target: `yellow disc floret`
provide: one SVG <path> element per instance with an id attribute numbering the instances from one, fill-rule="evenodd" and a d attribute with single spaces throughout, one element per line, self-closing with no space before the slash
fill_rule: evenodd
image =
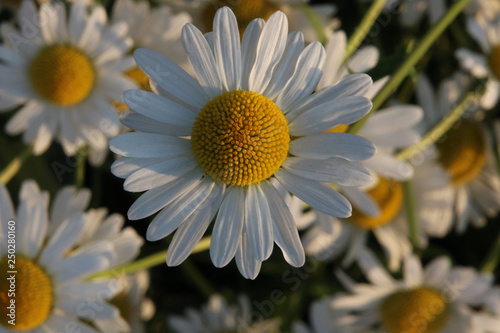
<path id="1" fill-rule="evenodd" d="M 34 329 L 44 322 L 49 316 L 52 309 L 53 298 L 52 294 L 53 290 L 50 279 L 40 266 L 28 259 L 18 256 L 15 261 L 15 268 L 16 274 L 12 275 L 7 272 L 12 270 L 7 265 L 13 263 L 7 261 L 6 257 L 0 260 L 0 324 L 9 329 L 23 331 Z M 7 322 L 12 319 L 8 316 L 11 312 L 9 306 L 15 305 L 15 326 Z M 14 303 L 10 300 L 16 301 Z"/>
<path id="2" fill-rule="evenodd" d="M 257 183 L 272 176 L 279 168 L 287 156 L 290 140 L 287 122 L 281 110 L 270 99 L 254 92 L 237 90 L 224 93 L 208 102 L 198 115 L 194 124 L 191 138 L 193 152 L 198 162 L 207 174 L 218 180 L 230 185 L 246 186 L 252 183 Z"/>
<path id="3" fill-rule="evenodd" d="M 55 44 L 42 48 L 34 58 L 29 69 L 29 74 L 30 80 L 34 89 L 42 98 L 51 103 L 61 106 L 69 106 L 77 104 L 86 98 L 90 93 L 94 86 L 95 76 L 95 71 L 92 61 L 82 51 L 71 45 L 67 44 Z"/>
<path id="4" fill-rule="evenodd" d="M 492 47 L 492 48 L 487 58 L 488 64 L 491 71 L 496 77 L 498 79 L 500 79 L 500 45 L 499 45 Z"/>
<path id="5" fill-rule="evenodd" d="M 458 185 L 466 183 L 475 178 L 478 173 L 482 170 L 486 160 L 486 140 L 483 132 L 480 127 L 476 124 L 467 120 L 463 120 L 460 125 L 448 131 L 445 138 L 442 142 L 437 143 L 437 147 L 439 152 L 439 161 L 444 168 L 450 173 L 453 184 Z"/>
<path id="6" fill-rule="evenodd" d="M 435 333 L 440 332 L 447 322 L 449 315 L 446 299 L 443 294 L 432 288 L 426 287 L 419 287 L 414 289 L 397 292 L 387 297 L 381 305 L 380 310 L 383 325 L 389 333 Z"/>
<path id="7" fill-rule="evenodd" d="M 354 207 L 353 206 L 352 214 L 350 221 L 360 228 L 365 229 L 373 229 L 386 224 L 392 221 L 402 207 L 403 199 L 403 191 L 401 183 L 396 181 L 380 177 L 377 185 L 370 189 L 367 193 L 378 205 L 380 209 L 380 215 L 376 217 L 367 216 Z"/>
<path id="8" fill-rule="evenodd" d="M 280 9 L 278 6 L 267 0 L 240 0 L 236 1 L 232 0 L 217 0 L 208 4 L 204 10 L 202 15 L 207 31 L 212 31 L 212 24 L 216 11 L 220 8 L 226 6 L 230 7 L 234 13 L 237 19 L 240 35 L 242 36 L 245 29 L 252 20 L 259 18 L 266 20 L 275 12 Z"/>

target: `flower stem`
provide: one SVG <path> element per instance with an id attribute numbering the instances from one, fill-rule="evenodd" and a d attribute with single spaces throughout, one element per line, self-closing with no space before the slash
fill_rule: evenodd
<path id="1" fill-rule="evenodd" d="M 77 161 L 75 177 L 75 185 L 77 189 L 81 189 L 84 184 L 85 178 L 85 169 L 86 159 L 88 155 L 88 149 L 87 147 L 83 147 L 78 150 L 77 155 Z"/>
<path id="2" fill-rule="evenodd" d="M 7 184 L 17 173 L 20 169 L 22 165 L 26 160 L 26 159 L 32 155 L 33 147 L 32 145 L 28 145 L 24 151 L 22 151 L 20 155 L 12 160 L 4 169 L 0 174 L 0 183 L 5 184 Z"/>
<path id="3" fill-rule="evenodd" d="M 166 250 L 151 255 L 131 263 L 123 265 L 122 266 L 106 270 L 92 275 L 87 278 L 89 280 L 100 278 L 111 277 L 118 275 L 128 274 L 147 269 L 165 262 L 167 252 Z M 210 247 L 210 243 L 211 237 L 205 237 L 193 248 L 192 254 L 204 251 Z"/>
<path id="4" fill-rule="evenodd" d="M 470 104 L 476 97 L 476 92 L 473 90 L 465 95 L 451 112 L 429 131 L 425 135 L 419 142 L 399 152 L 396 157 L 401 160 L 408 160 L 414 155 L 424 150 L 431 145 L 439 140 L 460 118 L 467 109 Z"/>
<path id="5" fill-rule="evenodd" d="M 450 9 L 431 29 L 423 38 L 420 43 L 391 77 L 390 79 L 373 99 L 373 108 L 367 115 L 351 126 L 350 126 L 347 133 L 357 133 L 372 114 L 382 106 L 384 102 L 388 99 L 428 50 L 431 46 L 471 0 L 458 0 Z"/>
<path id="6" fill-rule="evenodd" d="M 386 4 L 387 0 L 376 0 L 370 7 L 354 33 L 349 40 L 346 49 L 343 60 L 344 64 L 356 50 L 365 38 L 368 33 Z"/>
<path id="7" fill-rule="evenodd" d="M 485 259 L 482 266 L 481 267 L 481 272 L 486 273 L 493 273 L 497 267 L 500 260 L 500 232 L 496 240 Z"/>
<path id="8" fill-rule="evenodd" d="M 320 42 L 324 45 L 326 43 L 327 39 L 324 30 L 323 23 L 320 18 L 317 14 L 309 5 L 304 3 L 305 4 L 298 4 L 296 5 L 306 16 L 314 30 L 317 38 L 319 42 Z"/>
<path id="9" fill-rule="evenodd" d="M 409 229 L 409 233 L 410 241 L 413 247 L 415 253 L 419 253 L 418 230 L 418 222 L 415 201 L 413 183 L 412 179 L 404 182 L 403 183 L 404 199 L 407 216 L 408 225 Z"/>
<path id="10" fill-rule="evenodd" d="M 188 259 L 183 262 L 182 267 L 187 276 L 191 279 L 198 289 L 201 292 L 208 298 L 215 293 L 215 290 L 199 271 L 195 265 Z"/>

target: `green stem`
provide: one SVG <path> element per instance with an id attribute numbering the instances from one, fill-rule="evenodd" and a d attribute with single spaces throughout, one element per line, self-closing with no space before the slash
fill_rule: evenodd
<path id="1" fill-rule="evenodd" d="M 471 91 L 465 95 L 454 109 L 425 135 L 418 143 L 407 148 L 398 153 L 396 157 L 401 160 L 408 160 L 414 155 L 424 150 L 431 145 L 436 142 L 458 121 L 469 105 L 476 97 L 476 91 Z"/>
<path id="2" fill-rule="evenodd" d="M 77 155 L 77 161 L 75 177 L 75 185 L 77 189 L 81 189 L 84 184 L 85 178 L 85 168 L 86 160 L 88 153 L 88 149 L 87 147 L 83 147 L 78 150 Z"/>
<path id="3" fill-rule="evenodd" d="M 87 278 L 89 280 L 100 278 L 111 277 L 118 275 L 128 274 L 147 269 L 160 264 L 164 263 L 167 255 L 167 251 L 162 251 L 149 256 L 128 264 L 122 265 L 122 266 L 106 270 L 92 275 Z M 211 237 L 205 237 L 193 248 L 192 254 L 200 252 L 207 250 L 210 246 Z"/>
<path id="4" fill-rule="evenodd" d="M 418 232 L 419 234 L 418 226 L 418 222 L 415 201 L 414 191 L 413 186 L 413 180 L 409 180 L 404 182 L 403 183 L 404 199 L 407 216 L 408 225 L 409 229 L 409 233 L 410 241 L 413 247 L 415 253 L 418 253 L 419 251 Z"/>
<path id="5" fill-rule="evenodd" d="M 32 155 L 33 149 L 33 145 L 28 145 L 24 151 L 22 151 L 20 155 L 12 160 L 4 169 L 0 174 L 0 183 L 4 184 L 4 185 L 8 183 L 17 173 L 20 169 L 22 165 L 26 160 L 26 159 Z"/>
<path id="6" fill-rule="evenodd" d="M 327 39 L 324 30 L 323 23 L 320 18 L 312 8 L 307 4 L 297 4 L 296 6 L 305 14 L 312 26 L 316 34 L 317 39 L 323 44 L 327 43 Z"/>
<path id="7" fill-rule="evenodd" d="M 493 245 L 485 259 L 483 264 L 481 268 L 481 272 L 486 273 L 493 273 L 497 267 L 500 260 L 500 232 L 495 242 Z"/>
<path id="8" fill-rule="evenodd" d="M 208 298 L 215 293 L 215 290 L 199 271 L 195 265 L 188 259 L 184 261 L 181 267 L 189 278 L 193 281 L 197 288 Z"/>
<path id="9" fill-rule="evenodd" d="M 343 60 L 344 64 L 356 50 L 365 38 L 383 9 L 387 1 L 388 0 L 376 0 L 370 7 L 354 33 L 349 40 L 346 49 Z"/>
<path id="10" fill-rule="evenodd" d="M 458 0 L 450 9 L 431 29 L 424 37 L 420 43 L 393 75 L 392 75 L 390 79 L 373 99 L 373 108 L 368 114 L 348 129 L 348 133 L 357 133 L 372 114 L 382 106 L 383 104 L 392 94 L 405 78 L 412 69 L 426 53 L 431 46 L 436 40 L 458 15 L 471 0 Z"/>

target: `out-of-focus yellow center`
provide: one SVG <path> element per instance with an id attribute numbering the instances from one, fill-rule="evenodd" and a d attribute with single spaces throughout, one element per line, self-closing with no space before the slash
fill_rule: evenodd
<path id="1" fill-rule="evenodd" d="M 202 15 L 204 21 L 204 25 L 208 31 L 212 31 L 213 20 L 216 12 L 219 8 L 226 6 L 230 7 L 236 16 L 241 37 L 244 31 L 249 23 L 256 18 L 261 18 L 266 20 L 275 12 L 280 9 L 279 6 L 275 5 L 272 1 L 262 0 L 213 0 L 205 8 Z"/>
<path id="2" fill-rule="evenodd" d="M 345 133 L 347 130 L 349 126 L 350 125 L 337 125 L 336 127 L 332 128 L 332 129 L 325 132 L 326 133 Z"/>
<path id="3" fill-rule="evenodd" d="M 69 44 L 55 44 L 42 48 L 34 58 L 29 69 L 29 74 L 30 80 L 34 89 L 42 98 L 51 103 L 62 106 L 69 106 L 77 104 L 86 98 L 93 89 L 96 75 L 92 61 L 80 50 Z"/>
<path id="4" fill-rule="evenodd" d="M 254 92 L 237 90 L 224 93 L 208 102 L 200 112 L 197 117 L 193 127 L 191 141 L 194 154 L 199 164 L 208 175 L 229 185 L 245 186 L 253 183 L 257 183 L 270 177 L 278 170 L 287 156 L 290 140 L 287 122 L 281 110 L 270 99 Z"/>
<path id="5" fill-rule="evenodd" d="M 14 269 L 7 265 L 13 262 L 8 262 L 6 256 L 0 260 L 0 324 L 6 327 L 10 330 L 21 331 L 31 330 L 37 327 L 47 319 L 52 309 L 53 298 L 52 294 L 53 290 L 50 279 L 40 266 L 28 259 L 17 256 Z M 11 319 L 8 315 L 12 311 L 7 307 L 11 306 L 11 299 L 15 300 L 15 326 L 8 323 Z M 13 270 L 18 272 L 15 274 L 6 273 Z M 13 276 L 15 276 L 15 279 L 7 279 Z"/>
<path id="6" fill-rule="evenodd" d="M 449 315 L 446 299 L 441 293 L 434 289 L 427 287 L 419 287 L 414 289 L 397 292 L 387 297 L 381 305 L 380 312 L 384 328 L 390 333 L 435 333 L 440 332 L 447 322 Z"/>
<path id="7" fill-rule="evenodd" d="M 495 76 L 498 79 L 500 79 L 500 45 L 499 45 L 492 47 L 492 48 L 487 58 L 488 64 L 491 71 Z"/>
<path id="8" fill-rule="evenodd" d="M 460 125 L 448 131 L 445 138 L 442 142 L 437 143 L 437 147 L 439 152 L 439 161 L 444 168 L 450 173 L 452 184 L 457 185 L 464 184 L 475 178 L 482 169 L 486 160 L 486 141 L 483 130 L 476 124 L 467 120 L 463 120 Z"/>
<path id="9" fill-rule="evenodd" d="M 358 227 L 364 229 L 374 229 L 384 225 L 393 220 L 401 208 L 403 200 L 403 191 L 401 183 L 396 181 L 380 177 L 378 184 L 366 192 L 378 205 L 380 208 L 380 215 L 376 217 L 367 216 L 353 206 L 352 215 L 349 221 L 353 223 Z"/>

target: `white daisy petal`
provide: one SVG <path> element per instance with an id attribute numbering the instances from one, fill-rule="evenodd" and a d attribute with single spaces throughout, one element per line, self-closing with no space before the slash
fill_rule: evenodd
<path id="1" fill-rule="evenodd" d="M 113 162 L 111 166 L 111 172 L 116 176 L 120 178 L 124 178 L 124 179 L 128 177 L 136 171 L 142 168 L 148 167 L 151 165 L 156 164 L 166 159 L 163 158 L 149 158 L 145 159 L 141 158 L 123 157 Z"/>
<path id="2" fill-rule="evenodd" d="M 258 185 L 251 184 L 246 188 L 245 209 L 245 223 L 248 240 L 248 244 L 257 260 L 262 261 L 268 259 L 272 252 L 273 246 L 273 234 L 270 209 L 264 194 Z"/>
<path id="3" fill-rule="evenodd" d="M 191 144 L 190 140 L 183 139 L 176 137 L 156 134 L 144 133 L 125 133 L 110 140 L 110 149 L 115 153 L 128 157 L 145 158 L 168 157 L 172 157 L 182 155 L 191 151 Z"/>
<path id="4" fill-rule="evenodd" d="M 294 157 L 290 157 L 285 160 L 282 166 L 285 169 L 298 176 L 321 182 L 335 183 L 344 186 L 360 186 L 369 184 L 372 180 L 372 177 L 369 170 L 359 163 L 354 163 L 341 158 L 333 158 L 322 160 L 305 159 Z"/>
<path id="5" fill-rule="evenodd" d="M 241 241 L 240 242 L 237 251 L 235 255 L 235 259 L 238 269 L 243 276 L 248 279 L 252 280 L 256 278 L 260 270 L 261 266 L 261 261 L 255 258 L 253 254 L 253 250 L 249 243 L 248 237 L 245 226 L 244 224 L 242 231 Z"/>
<path id="6" fill-rule="evenodd" d="M 298 197 L 313 208 L 328 215 L 339 217 L 347 217 L 351 216 L 351 205 L 345 197 L 331 188 L 320 183 L 314 182 L 301 177 L 298 177 L 280 168 L 275 174 L 275 176 L 284 187 L 290 192 Z"/>
<path id="7" fill-rule="evenodd" d="M 225 187 L 224 183 L 216 182 L 209 196 L 195 213 L 182 224 L 180 226 L 176 232 L 169 246 L 167 257 L 167 265 L 172 266 L 176 266 L 183 262 L 187 258 L 201 238 L 218 211 L 224 197 Z"/>
<path id="8" fill-rule="evenodd" d="M 196 108 L 201 109 L 210 99 L 197 82 L 187 73 L 174 63 L 160 54 L 151 50 L 139 49 L 134 52 L 134 57 L 140 69 L 169 94 Z"/>
<path id="9" fill-rule="evenodd" d="M 130 192 L 138 192 L 148 190 L 152 188 L 160 186 L 180 178 L 193 169 L 198 165 L 193 155 L 188 155 L 186 156 L 182 156 L 171 158 L 149 166 L 141 168 L 129 176 L 124 183 L 124 189 Z"/>
<path id="10" fill-rule="evenodd" d="M 266 22 L 262 19 L 255 19 L 247 26 L 243 35 L 241 47 L 242 61 L 242 69 L 241 88 L 244 90 L 249 90 L 249 84 L 248 79 L 256 58 L 257 52 L 257 46 L 259 39 L 259 37 Z"/>
<path id="11" fill-rule="evenodd" d="M 489 72 L 487 64 L 485 57 L 479 54 L 473 52 L 466 49 L 458 49 L 455 53 L 455 55 L 458 59 L 462 66 L 462 67 L 471 72 L 475 77 L 482 78 L 487 76 Z"/>
<path id="12" fill-rule="evenodd" d="M 196 115 L 187 108 L 158 95 L 146 91 L 138 90 L 131 90 L 123 92 L 123 97 L 126 104 L 134 111 L 152 119 L 167 124 L 184 127 L 190 127 L 193 125 Z"/>
<path id="13" fill-rule="evenodd" d="M 215 182 L 205 176 L 197 186 L 189 190 L 185 191 L 161 211 L 153 220 L 149 226 L 147 231 L 146 238 L 150 241 L 156 241 L 167 236 L 175 230 L 201 206 L 209 197 L 215 185 Z"/>
<path id="14" fill-rule="evenodd" d="M 324 73 L 325 73 L 321 79 L 318 85 L 318 90 L 328 86 L 336 84 L 339 78 L 339 73 L 340 69 L 343 59 L 346 47 L 347 39 L 344 31 L 337 31 L 330 37 L 326 46 L 326 54 L 327 54 L 325 62 L 323 69 Z"/>
<path id="15" fill-rule="evenodd" d="M 342 187 L 342 192 L 351 202 L 354 206 L 364 214 L 370 216 L 374 217 L 380 215 L 380 208 L 373 198 L 364 191 L 354 187 Z"/>
<path id="16" fill-rule="evenodd" d="M 405 283 L 408 288 L 412 288 L 422 284 L 423 280 L 423 276 L 422 267 L 420 261 L 417 257 L 411 255 L 406 257 L 404 263 L 404 277 Z"/>
<path id="17" fill-rule="evenodd" d="M 352 72 L 361 73 L 367 72 L 371 69 L 375 67 L 379 60 L 379 52 L 377 48 L 373 46 L 367 46 L 357 50 L 351 57 L 348 61 L 348 66 Z"/>
<path id="18" fill-rule="evenodd" d="M 237 186 L 230 187 L 223 200 L 215 223 L 210 246 L 210 256 L 215 266 L 220 267 L 226 266 L 234 256 L 241 240 L 241 233 L 244 222 L 245 202 L 245 194 L 243 189 Z"/>
<path id="19" fill-rule="evenodd" d="M 281 196 L 274 186 L 266 180 L 265 180 L 260 183 L 261 188 L 265 195 L 268 201 L 273 221 L 273 233 L 275 242 L 282 250 L 286 261 L 291 265 L 297 267 L 302 266 L 305 261 L 305 254 L 294 221 L 289 209 L 286 205 Z"/>
<path id="20" fill-rule="evenodd" d="M 323 134 L 312 135 L 299 138 L 290 142 L 289 152 L 294 155 L 305 158 L 318 159 L 325 159 L 333 157 L 340 157 L 352 161 L 359 161 L 364 160 L 372 156 L 376 150 L 372 143 L 366 139 L 355 135 L 344 133 L 321 133 Z"/>
<path id="21" fill-rule="evenodd" d="M 265 90 L 271 79 L 273 70 L 281 58 L 286 45 L 286 36 L 288 28 L 288 23 L 285 14 L 279 11 L 277 11 L 268 19 L 261 33 L 257 46 L 255 62 L 249 74 L 249 90 L 259 92 Z"/>
<path id="22" fill-rule="evenodd" d="M 323 46 L 318 42 L 313 42 L 305 48 L 299 57 L 297 62 L 295 72 L 282 91 L 278 96 L 276 100 L 276 103 L 285 114 L 289 112 L 293 105 L 310 95 L 315 89 L 323 73 L 317 68 L 321 68 L 324 62 L 325 56 L 325 52 Z"/>
<path id="23" fill-rule="evenodd" d="M 40 263 L 44 265 L 51 266 L 55 259 L 59 258 L 74 245 L 80 235 L 80 233 L 83 228 L 86 220 L 82 214 L 75 214 L 60 225 L 52 236 L 48 244 L 44 248 L 40 258 Z"/>
<path id="24" fill-rule="evenodd" d="M 146 132 L 163 135 L 166 133 L 173 136 L 189 136 L 192 131 L 192 127 L 182 127 L 170 125 L 154 120 L 148 117 L 144 116 L 129 109 L 122 112 L 120 116 L 120 122 L 124 125 L 137 131 Z"/>
<path id="25" fill-rule="evenodd" d="M 332 129 L 339 125 L 351 124 L 365 116 L 372 109 L 372 102 L 365 98 L 357 96 L 350 96 L 331 101 L 317 106 L 304 112 L 296 117 L 289 123 L 290 133 L 294 136 L 302 136 L 321 133 Z"/>
<path id="26" fill-rule="evenodd" d="M 240 40 L 238 28 L 235 15 L 233 13 L 228 7 L 224 7 L 216 13 L 213 26 L 214 34 L 214 53 L 218 64 L 219 72 L 222 73 L 221 79 L 225 90 L 230 91 L 240 89 L 240 81 L 242 70 Z"/>
<path id="27" fill-rule="evenodd" d="M 129 209 L 128 214 L 128 218 L 131 220 L 137 220 L 148 216 L 160 210 L 186 191 L 187 191 L 198 185 L 203 174 L 203 172 L 200 168 L 196 168 L 188 173 L 182 178 L 152 189 L 140 196 Z"/>
<path id="28" fill-rule="evenodd" d="M 54 275 L 57 283 L 63 284 L 69 281 L 85 277 L 91 274 L 108 268 L 109 262 L 103 257 L 90 254 L 88 255 L 78 255 L 60 259 L 56 266 L 50 267 L 50 273 Z"/>
<path id="29" fill-rule="evenodd" d="M 304 38 L 302 33 L 298 32 L 291 32 L 288 37 L 285 50 L 283 56 L 278 64 L 274 69 L 273 76 L 266 89 L 264 95 L 274 99 L 283 89 L 294 73 L 295 64 L 296 64 L 299 57 L 304 48 Z"/>
<path id="30" fill-rule="evenodd" d="M 375 285 L 380 286 L 388 286 L 394 285 L 395 281 L 386 271 L 380 264 L 378 260 L 374 256 L 371 252 L 364 249 L 362 249 L 358 258 L 358 261 L 361 268 L 370 282 Z"/>
<path id="31" fill-rule="evenodd" d="M 183 27 L 182 38 L 184 48 L 198 80 L 201 86 L 205 92 L 210 98 L 214 98 L 222 93 L 222 83 L 216 68 L 216 62 L 212 51 L 207 41 L 200 31 L 192 24 L 188 24 Z"/>
<path id="32" fill-rule="evenodd" d="M 343 78 L 335 85 L 326 87 L 303 99 L 303 101 L 298 102 L 294 109 L 287 114 L 287 118 L 292 119 L 296 116 L 305 112 L 318 106 L 343 97 L 354 96 L 364 96 L 372 84 L 372 80 L 367 74 L 352 74 Z"/>

